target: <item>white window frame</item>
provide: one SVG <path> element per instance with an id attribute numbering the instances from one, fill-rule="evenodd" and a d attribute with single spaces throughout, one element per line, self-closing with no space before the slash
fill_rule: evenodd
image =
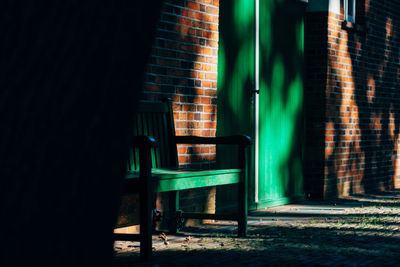
<path id="1" fill-rule="evenodd" d="M 356 19 L 356 0 L 344 0 L 344 17 L 345 21 L 352 22 L 350 23 L 355 23 Z M 349 14 L 349 6 L 352 5 L 352 14 Z"/>

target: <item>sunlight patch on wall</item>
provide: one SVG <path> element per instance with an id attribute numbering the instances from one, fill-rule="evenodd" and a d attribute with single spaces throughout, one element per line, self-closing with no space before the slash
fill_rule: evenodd
<path id="1" fill-rule="evenodd" d="M 394 188 L 396 189 L 400 189 L 400 145 L 399 147 L 400 139 L 400 133 L 395 140 L 396 140 L 396 147 L 395 145 L 396 150 L 395 154 L 396 156 L 395 161 L 395 165 L 394 182 Z"/>
<path id="2" fill-rule="evenodd" d="M 390 36 L 391 37 L 393 29 L 393 25 L 392 20 L 389 16 L 386 20 L 386 40 L 389 40 Z"/>
<path id="3" fill-rule="evenodd" d="M 367 80 L 368 78 L 367 85 L 367 93 L 366 91 L 368 101 L 371 105 L 374 101 L 375 95 L 375 81 L 372 75 L 370 74 L 368 74 Z"/>

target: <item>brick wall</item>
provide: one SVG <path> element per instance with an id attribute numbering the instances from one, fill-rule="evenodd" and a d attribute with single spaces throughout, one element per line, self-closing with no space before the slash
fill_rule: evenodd
<path id="1" fill-rule="evenodd" d="M 400 51 L 400 1 L 369 0 L 357 1 L 359 7 L 355 25 L 344 22 L 343 7 L 340 14 L 325 12 L 308 13 L 306 20 L 306 58 L 307 62 L 306 111 L 306 177 L 307 191 L 311 197 L 331 197 L 378 190 L 385 190 L 400 186 L 399 148 L 400 106 L 399 97 L 400 65 L 399 61 Z"/>
<path id="2" fill-rule="evenodd" d="M 162 12 L 158 26 L 150 60 L 146 71 L 142 99 L 147 100 L 161 100 L 166 97 L 172 98 L 176 131 L 176 135 L 216 136 L 216 118 L 217 72 L 219 0 L 197 0 L 193 1 L 179 0 L 166 0 Z M 215 166 L 215 146 L 209 145 L 192 146 L 188 145 L 178 145 L 179 163 L 182 168 L 209 168 Z M 186 210 L 197 211 L 204 210 L 213 211 L 215 207 L 215 188 L 210 189 L 190 190 L 181 193 L 181 206 Z M 138 223 L 138 196 L 126 196 L 123 201 L 118 223 L 121 227 Z M 167 199 L 167 194 L 158 194 L 156 207 L 166 215 Z M 135 226 L 121 229 L 120 232 L 129 232 L 137 230 Z"/>
<path id="3" fill-rule="evenodd" d="M 160 22 L 157 30 L 155 43 L 153 47 L 150 64 L 148 64 L 143 99 L 157 100 L 168 97 L 173 98 L 173 105 L 176 131 L 176 135 L 215 136 L 216 128 L 216 104 L 218 48 L 218 24 L 219 0 L 176 1 L 170 0 L 165 2 Z M 181 166 L 200 167 L 204 168 L 215 163 L 215 147 L 206 145 L 194 147 L 181 144 L 178 149 L 179 155 L 179 162 Z"/>

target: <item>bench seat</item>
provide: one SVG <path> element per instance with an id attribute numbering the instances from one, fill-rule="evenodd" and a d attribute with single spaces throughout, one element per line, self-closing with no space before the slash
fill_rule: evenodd
<path id="1" fill-rule="evenodd" d="M 189 189 L 199 188 L 211 186 L 234 184 L 238 184 L 240 181 L 240 176 L 243 171 L 239 169 L 205 170 L 198 170 L 194 171 L 184 170 L 177 170 L 158 168 L 153 168 L 151 171 L 151 175 L 153 179 L 153 190 L 156 192 L 165 192 Z M 137 192 L 140 175 L 138 171 L 131 171 L 127 173 L 125 189 L 127 192 Z"/>

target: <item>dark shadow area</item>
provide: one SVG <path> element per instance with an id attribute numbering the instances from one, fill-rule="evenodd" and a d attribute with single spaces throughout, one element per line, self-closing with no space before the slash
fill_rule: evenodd
<path id="1" fill-rule="evenodd" d="M 162 1 L 122 1 L 102 3 L 89 1 L 42 1 L 38 3 L 27 1 L 10 1 L 3 3 L 0 13 L 1 56 L 0 67 L 0 139 L 1 215 L 0 237 L 2 244 L 0 266 L 110 266 L 112 259 L 112 231 L 115 224 L 119 196 L 125 172 L 136 104 L 142 85 L 144 72 L 154 35 L 154 27 L 158 19 Z"/>
<path id="2" fill-rule="evenodd" d="M 328 49 L 328 40 L 324 37 L 328 35 L 328 13 L 315 13 L 307 12 L 305 18 L 305 67 L 305 97 L 304 101 L 305 117 L 305 127 L 304 170 L 304 174 L 305 192 L 308 199 L 322 199 L 324 190 L 324 180 L 323 182 L 325 162 L 324 161 L 325 154 L 324 150 L 325 146 L 325 123 L 326 115 L 324 111 L 326 106 L 325 90 L 326 76 L 328 72 L 328 60 L 326 56 Z"/>

